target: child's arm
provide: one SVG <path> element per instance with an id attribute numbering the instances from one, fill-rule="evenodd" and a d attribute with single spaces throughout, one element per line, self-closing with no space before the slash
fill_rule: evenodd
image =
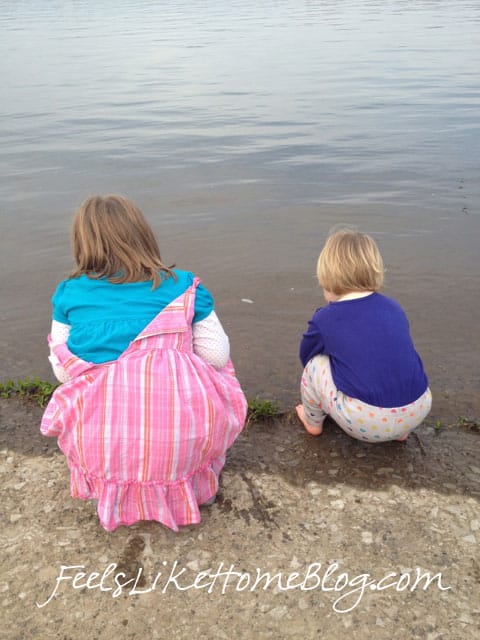
<path id="1" fill-rule="evenodd" d="M 222 369 L 227 364 L 230 354 L 230 349 L 229 340 L 215 312 L 213 310 L 206 318 L 200 321 L 193 323 L 192 327 L 193 331 L 193 349 L 195 353 L 218 370 Z"/>
<path id="2" fill-rule="evenodd" d="M 53 346 L 60 344 L 67 343 L 71 328 L 70 325 L 59 322 L 53 319 L 50 334 L 50 351 L 49 360 L 52 366 L 53 372 L 59 383 L 67 382 L 70 378 L 61 365 L 57 357 L 53 351 Z"/>
<path id="3" fill-rule="evenodd" d="M 323 338 L 317 323 L 317 314 L 322 310 L 317 310 L 312 318 L 309 322 L 307 331 L 303 335 L 300 345 L 299 356 L 303 366 L 305 367 L 309 360 L 316 355 L 323 354 L 325 346 Z"/>

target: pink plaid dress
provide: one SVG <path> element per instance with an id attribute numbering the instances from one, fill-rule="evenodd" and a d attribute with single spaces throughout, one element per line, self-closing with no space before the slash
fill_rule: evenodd
<path id="1" fill-rule="evenodd" d="M 57 388 L 42 417 L 41 431 L 45 436 L 58 436 L 58 445 L 66 456 L 70 468 L 72 497 L 98 500 L 98 513 L 101 524 L 107 531 L 142 520 L 155 520 L 176 531 L 181 526 L 200 522 L 199 505 L 209 500 L 218 491 L 218 479 L 225 462 L 226 452 L 244 427 L 246 412 L 246 401 L 230 361 L 218 372 L 194 353 L 192 347 L 192 322 L 194 311 L 195 290 L 199 282 L 197 277 L 192 286 L 160 312 L 117 360 L 98 365 L 81 360 L 70 352 L 65 343 L 52 348 L 72 379 Z"/>

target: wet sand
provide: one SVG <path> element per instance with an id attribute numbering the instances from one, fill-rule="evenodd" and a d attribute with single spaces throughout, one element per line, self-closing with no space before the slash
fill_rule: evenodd
<path id="1" fill-rule="evenodd" d="M 476 640 L 479 615 L 480 474 L 477 453 L 479 429 L 441 429 L 423 426 L 405 443 L 367 444 L 348 438 L 328 420 L 321 438 L 309 437 L 298 423 L 251 424 L 230 450 L 215 505 L 202 508 L 202 524 L 183 528 L 177 534 L 149 521 L 107 533 L 100 527 L 93 503 L 69 498 L 67 465 L 52 439 L 43 438 L 38 431 L 41 409 L 13 400 L 0 399 L 0 479 L 4 517 L 0 542 L 2 565 L 0 590 L 3 609 L 2 636 L 9 640 L 40 639 L 74 640 L 78 638 L 188 640 L 194 632 L 209 640 L 236 638 L 250 640 L 336 638 L 359 640 Z M 213 584 L 208 575 L 230 570 L 234 571 L 223 593 L 225 576 Z M 254 588 L 258 570 L 274 579 L 266 589 L 262 581 Z M 112 575 L 101 578 L 111 563 L 122 587 L 119 591 Z M 425 579 L 416 584 L 416 576 L 428 574 L 433 582 L 425 589 Z M 64 577 L 54 589 L 63 565 L 78 567 L 64 570 Z M 276 573 L 282 573 L 282 589 L 277 586 Z M 374 589 L 370 581 L 388 588 Z"/>
<path id="2" fill-rule="evenodd" d="M 233 361 L 247 396 L 272 399 L 288 409 L 297 401 L 301 369 L 297 354 L 299 340 L 314 309 L 323 304 L 315 278 L 316 259 L 329 229 L 336 223 L 350 223 L 374 235 L 380 246 L 387 268 L 385 293 L 397 299 L 408 313 L 415 343 L 426 367 L 434 397 L 432 418 L 448 421 L 463 416 L 474 418 L 480 417 L 480 304 L 478 299 L 480 216 L 462 213 L 440 214 L 432 210 L 393 209 L 382 206 L 298 205 L 272 209 L 264 202 L 253 211 L 254 190 L 244 204 L 235 204 L 231 194 L 210 194 L 201 206 L 212 215 L 191 217 L 193 202 L 178 203 L 178 218 L 163 216 L 157 212 L 172 210 L 173 201 L 160 206 L 146 199 L 140 203 L 156 230 L 164 260 L 197 273 L 214 295 L 218 314 L 230 337 Z M 46 339 L 50 322 L 50 297 L 59 279 L 65 277 L 71 265 L 68 242 L 69 216 L 59 212 L 58 217 L 35 229 L 28 220 L 6 229 L 2 241 L 2 328 L 0 334 L 3 358 L 0 367 L 0 380 L 36 375 L 53 381 L 47 358 Z M 225 207 L 227 202 L 237 208 L 222 218 L 215 213 Z"/>

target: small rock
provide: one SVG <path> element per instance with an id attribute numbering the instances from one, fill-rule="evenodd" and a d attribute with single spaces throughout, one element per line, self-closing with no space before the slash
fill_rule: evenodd
<path id="1" fill-rule="evenodd" d="M 480 474 L 480 468 L 472 465 L 469 466 L 471 467 L 469 467 L 472 472 L 476 474 Z"/>
<path id="2" fill-rule="evenodd" d="M 276 619 L 281 619 L 285 617 L 285 616 L 288 612 L 288 608 L 285 606 L 279 606 L 269 611 L 269 615 Z"/>
<path id="3" fill-rule="evenodd" d="M 335 500 L 330 503 L 332 508 L 336 509 L 337 510 L 343 510 L 345 507 L 345 502 L 342 500 Z"/>
<path id="4" fill-rule="evenodd" d="M 365 544 L 369 545 L 373 543 L 373 537 L 372 533 L 368 531 L 365 531 L 361 533 L 362 542 Z"/>
<path id="5" fill-rule="evenodd" d="M 12 523 L 16 523 L 17 521 L 21 519 L 22 515 L 20 514 L 11 514 L 10 517 L 10 522 Z"/>
<path id="6" fill-rule="evenodd" d="M 470 523 L 470 528 L 472 531 L 476 531 L 480 530 L 480 520 L 472 520 Z"/>
<path id="7" fill-rule="evenodd" d="M 77 539 L 81 537 L 82 536 L 82 532 L 76 529 L 72 529 L 67 532 L 67 536 L 71 539 Z"/>
<path id="8" fill-rule="evenodd" d="M 461 623 L 472 625 L 474 622 L 472 618 L 468 613 L 464 612 L 465 613 L 462 613 L 458 619 Z"/>
<path id="9" fill-rule="evenodd" d="M 462 540 L 468 543 L 475 544 L 477 543 L 477 541 L 474 535 L 472 534 L 465 536 L 461 539 L 464 539 Z"/>
<path id="10" fill-rule="evenodd" d="M 305 599 L 301 599 L 298 601 L 298 605 L 297 605 L 300 610 L 304 611 L 311 608 L 308 602 L 307 603 Z"/>
<path id="11" fill-rule="evenodd" d="M 446 511 L 455 515 L 461 515 L 461 509 L 458 507 L 452 506 L 448 506 L 447 508 L 446 506 Z"/>

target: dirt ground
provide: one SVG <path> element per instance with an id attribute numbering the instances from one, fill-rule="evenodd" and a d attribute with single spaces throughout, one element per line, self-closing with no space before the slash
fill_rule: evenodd
<path id="1" fill-rule="evenodd" d="M 202 508 L 203 522 L 174 533 L 151 521 L 109 533 L 100 528 L 93 504 L 69 498 L 67 465 L 55 442 L 39 435 L 40 408 L 12 398 L 0 401 L 2 517 L 0 590 L 3 612 L 0 636 L 9 640 L 152 639 L 308 638 L 368 640 L 472 640 L 480 637 L 480 464 L 477 453 L 480 437 L 477 426 L 435 427 L 435 415 L 404 443 L 369 445 L 348 438 L 330 422 L 319 439 L 304 433 L 300 425 L 286 419 L 270 424 L 252 424 L 231 448 L 215 505 Z"/>

